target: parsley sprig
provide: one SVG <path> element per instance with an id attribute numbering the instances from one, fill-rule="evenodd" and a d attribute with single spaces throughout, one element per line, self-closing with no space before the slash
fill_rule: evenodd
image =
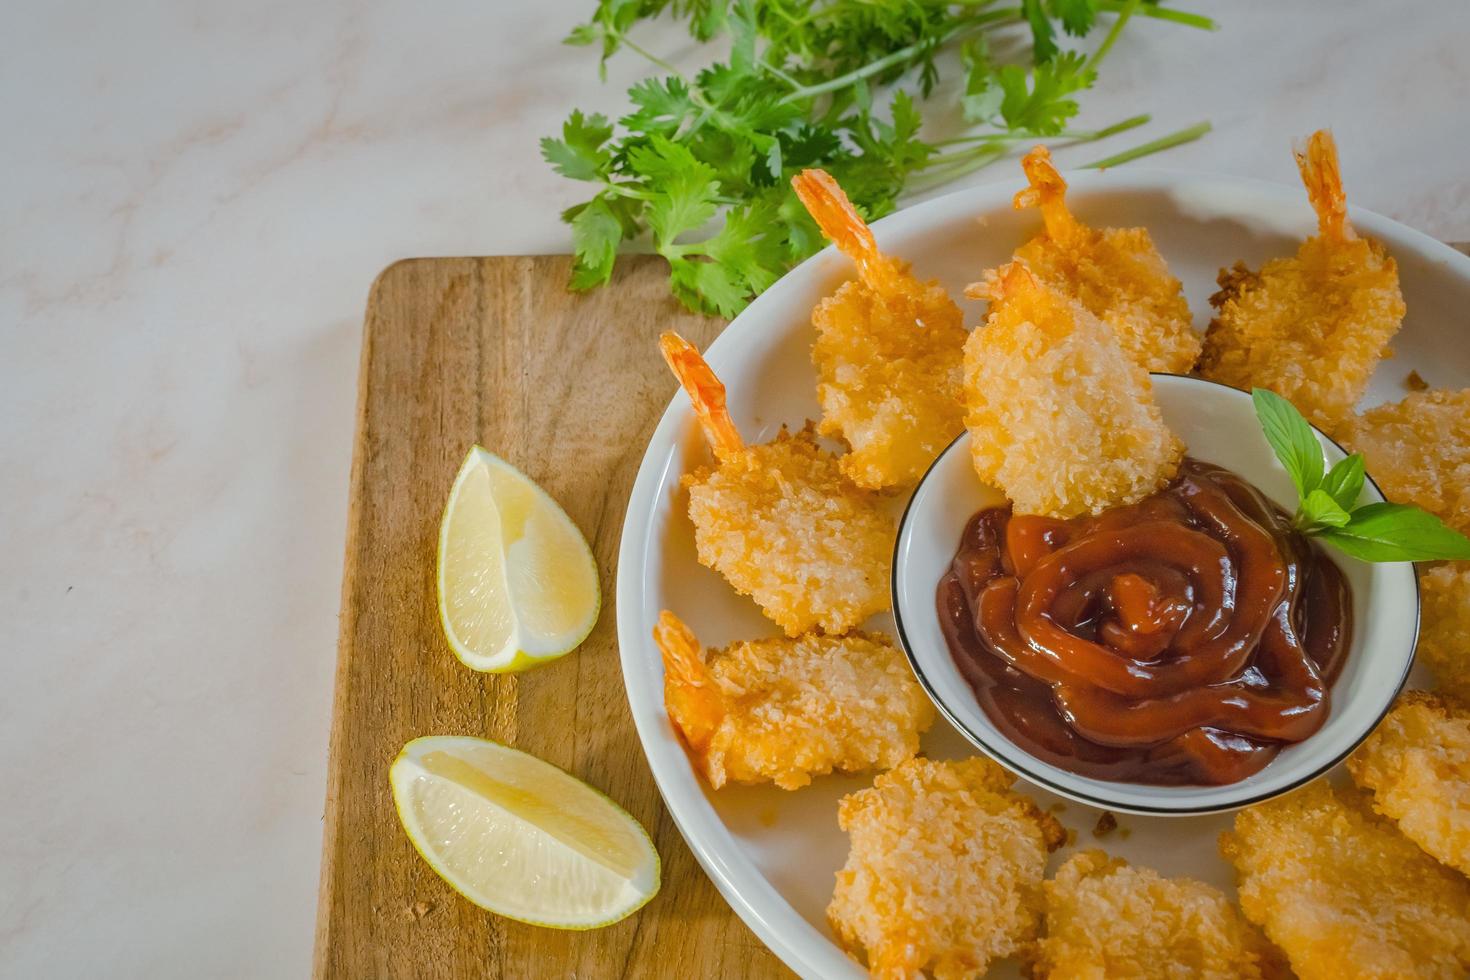
<path id="1" fill-rule="evenodd" d="M 1470 539 L 1443 524 L 1442 520 L 1414 506 L 1391 503 L 1358 504 L 1366 480 L 1362 453 L 1352 453 L 1324 472 L 1324 461 L 1320 443 L 1308 422 L 1288 400 L 1266 389 L 1256 388 L 1251 392 L 1255 410 L 1269 444 L 1295 484 L 1300 500 L 1292 523 L 1302 533 L 1320 538 L 1351 556 L 1369 562 L 1421 561 L 1451 559 L 1470 559 Z"/>
<path id="2" fill-rule="evenodd" d="M 1098 69 L 1130 19 L 1141 16 L 1199 28 L 1213 28 L 1208 18 L 1162 6 L 1160 0 L 710 0 L 599 0 L 589 20 L 573 29 L 566 43 L 598 47 L 602 64 L 623 50 L 642 56 L 660 71 L 629 89 L 630 111 L 614 122 L 599 114 L 570 113 L 559 136 L 542 139 L 542 155 L 559 174 L 593 185 L 593 195 L 561 216 L 572 227 L 576 258 L 571 287 L 585 290 L 607 283 L 623 244 L 646 239 L 669 263 L 672 291 L 691 309 L 730 317 L 824 241 L 790 190 L 789 177 L 804 168 L 821 167 L 833 174 L 870 221 L 891 212 L 903 190 L 948 182 L 1040 139 L 1085 143 L 1143 125 L 1150 117 L 1141 114 L 1100 129 L 1072 129 L 1079 94 L 1095 84 Z M 690 76 L 644 47 L 633 36 L 638 24 L 663 15 L 684 22 L 696 42 L 727 41 L 728 58 Z M 922 139 L 919 101 L 930 98 L 948 73 L 954 73 L 963 132 L 944 139 Z M 1204 134 L 1206 122 L 1094 164 L 1106 167 Z M 1091 55 L 1061 47 L 1063 37 L 1084 38 L 1103 22 L 1109 27 Z"/>

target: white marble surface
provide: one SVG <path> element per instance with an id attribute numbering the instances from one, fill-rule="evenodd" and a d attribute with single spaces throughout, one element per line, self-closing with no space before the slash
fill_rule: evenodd
<path id="1" fill-rule="evenodd" d="M 615 111 L 640 64 L 620 60 L 602 87 L 587 52 L 555 44 L 590 3 L 451 0 L 439 3 L 20 2 L 8 4 L 0 42 L 0 485 L 0 777 L 0 975 L 18 977 L 300 976 L 308 970 L 313 930 L 327 734 L 362 304 L 374 273 L 399 256 L 563 251 L 569 241 L 555 214 L 580 193 L 540 164 L 535 144 L 572 106 Z M 1293 180 L 1288 143 L 1323 123 L 1336 129 L 1351 199 L 1447 239 L 1470 239 L 1470 129 L 1463 124 L 1470 87 L 1470 7 L 1461 0 L 1200 3 L 1226 26 L 1214 36 L 1155 23 L 1129 31 L 1085 105 L 1084 123 L 1153 111 L 1153 135 L 1209 117 L 1217 132 L 1157 163 Z"/>

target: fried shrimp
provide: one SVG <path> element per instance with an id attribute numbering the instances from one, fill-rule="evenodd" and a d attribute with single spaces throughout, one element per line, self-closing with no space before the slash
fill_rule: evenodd
<path id="1" fill-rule="evenodd" d="M 1373 793 L 1373 808 L 1396 822 L 1402 833 L 1436 859 L 1470 876 L 1470 706 L 1426 692 L 1411 691 L 1403 695 L 1374 733 L 1351 757 L 1347 766 L 1357 785 Z"/>
<path id="2" fill-rule="evenodd" d="M 840 471 L 837 459 L 817 445 L 810 426 L 792 436 L 784 430 L 770 443 L 746 446 L 726 411 L 724 387 L 690 343 L 670 331 L 659 340 L 663 356 L 687 392 L 717 460 L 713 467 L 703 467 L 684 477 L 700 563 L 719 571 L 739 593 L 751 596 L 767 616 L 793 637 L 818 627 L 830 633 L 844 633 L 873 614 L 889 609 L 888 579 L 895 528 L 876 494 L 856 486 Z"/>
<path id="3" fill-rule="evenodd" d="M 1253 980 L 1287 975 L 1279 954 L 1221 891 L 1189 878 L 1168 879 L 1147 868 L 1135 868 L 1096 849 L 1075 853 L 1044 886 L 1046 899 L 1045 932 L 1030 959 L 1032 977 L 1060 980 L 1082 980 L 1086 978 L 1127 977 L 1136 980 L 1184 980 L 1197 977 L 1215 980 Z"/>
<path id="4" fill-rule="evenodd" d="M 1113 332 L 1076 300 L 1038 280 L 1024 264 L 1014 262 L 994 272 L 985 288 L 992 305 L 986 324 L 976 329 L 966 343 L 964 389 L 973 464 L 981 479 L 997 487 L 1012 500 L 1018 513 L 1070 517 L 1140 500 L 1174 477 L 1185 447 L 1164 424 L 1146 371 L 1124 354 Z"/>
<path id="5" fill-rule="evenodd" d="M 943 763 L 915 757 L 876 779 L 873 786 L 845 797 L 839 806 L 839 824 L 850 835 L 850 854 L 839 873 L 827 917 L 841 941 L 851 951 L 865 950 L 871 976 L 893 980 L 931 976 L 937 980 L 980 977 L 994 960 L 1019 953 L 1036 935 L 1041 915 L 1043 878 L 1048 852 L 1060 846 L 1064 835 L 1061 826 L 1029 799 L 1008 791 L 1015 777 L 985 758 Z"/>
<path id="6" fill-rule="evenodd" d="M 823 413 L 819 434 L 844 439 L 852 450 L 840 459 L 841 470 L 859 486 L 876 489 L 914 485 L 943 448 L 964 429 L 959 391 L 963 345 L 967 336 L 960 309 L 937 281 L 919 282 L 905 263 L 880 254 L 870 231 L 835 180 L 822 170 L 806 170 L 791 180 L 798 197 L 826 235 L 856 264 L 859 274 L 817 305 L 811 317 L 818 336 L 811 355 L 818 374 L 818 397 Z"/>
<path id="7" fill-rule="evenodd" d="M 917 753 L 920 735 L 930 727 L 936 714 L 901 653 L 884 635 L 855 632 L 838 638 L 816 634 L 738 642 L 707 657 L 691 630 L 672 613 L 664 610 L 654 633 L 665 667 L 665 705 L 671 719 L 681 733 L 710 785 L 717 789 L 727 782 L 750 783 L 772 782 L 790 791 L 807 785 L 813 776 L 835 771 L 857 772 L 894 767 Z"/>
<path id="8" fill-rule="evenodd" d="M 1348 419 L 1337 434 L 1353 450 L 1364 454 L 1366 468 L 1390 500 L 1418 505 L 1464 533 L 1470 533 L 1470 389 L 1451 390 L 1433 389 L 1408 395 L 1399 402 L 1381 405 Z"/>
<path id="9" fill-rule="evenodd" d="M 1207 331 L 1200 371 L 1207 378 L 1242 388 L 1265 387 L 1291 400 L 1314 424 L 1333 433 L 1352 411 L 1405 314 L 1396 264 L 1378 241 L 1358 236 L 1348 221 L 1335 144 L 1329 131 L 1321 130 L 1310 136 L 1306 150 L 1295 156 L 1319 225 L 1319 234 L 1304 241 L 1294 257 L 1271 259 L 1257 272 L 1240 263 L 1218 275 L 1219 291 L 1210 299 L 1218 314 Z"/>
<path id="10" fill-rule="evenodd" d="M 1094 229 L 1078 221 L 1065 204 L 1067 185 L 1052 163 L 1046 146 L 1037 146 L 1021 160 L 1030 186 L 1014 197 L 1015 208 L 1038 207 L 1046 229 L 1016 250 L 1014 258 L 1025 263 L 1042 281 L 1080 301 L 1089 311 L 1111 327 L 1125 353 L 1147 371 L 1189 373 L 1202 349 L 1180 281 L 1172 275 L 1145 228 Z"/>
<path id="11" fill-rule="evenodd" d="M 1372 813 L 1356 789 L 1335 789 L 1322 779 L 1307 788 L 1237 813 L 1233 830 L 1221 836 L 1221 852 L 1236 868 L 1242 909 L 1288 957 L 1292 969 L 1304 980 L 1336 980 L 1341 977 L 1390 977 L 1463 978 L 1470 965 L 1470 881 L 1435 861 L 1396 830 L 1391 822 Z"/>
<path id="12" fill-rule="evenodd" d="M 1470 563 L 1458 562 L 1439 565 L 1429 569 L 1419 576 L 1421 603 L 1420 633 L 1416 653 L 1417 660 L 1428 666 L 1440 688 L 1470 702 Z"/>

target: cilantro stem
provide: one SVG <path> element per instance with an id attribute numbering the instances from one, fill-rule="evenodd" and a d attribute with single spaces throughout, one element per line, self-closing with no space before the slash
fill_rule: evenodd
<path id="1" fill-rule="evenodd" d="M 1103 169 L 1115 166 L 1195 140 L 1210 132 L 1212 128 L 1211 123 L 1206 120 L 1118 154 L 1084 165 L 1084 169 Z"/>
<path id="2" fill-rule="evenodd" d="M 644 48 L 633 41 L 625 34 L 619 34 L 618 39 L 620 44 L 638 54 L 656 66 L 688 83 L 689 79 L 676 67 L 667 61 Z"/>
<path id="3" fill-rule="evenodd" d="M 817 84 L 798 87 L 782 99 L 781 103 L 790 103 L 845 88 L 911 60 L 923 50 L 939 48 L 982 32 L 991 25 L 1022 18 L 1022 10 L 1016 7 L 986 13 L 951 27 L 938 42 L 928 41 L 914 43 L 842 75 Z"/>
<path id="4" fill-rule="evenodd" d="M 1204 30 L 1218 30 L 1218 24 L 1212 19 L 1206 16 L 1166 7 L 1153 3 L 1145 3 L 1136 12 L 1142 16 L 1171 22 Z M 1132 0 L 1099 0 L 1098 9 L 1105 12 L 1118 13 Z"/>
<path id="5" fill-rule="evenodd" d="M 1150 114 L 1140 114 L 1098 130 L 1063 130 L 1055 133 L 1045 134 L 1029 130 L 1022 130 L 1000 133 L 980 133 L 938 141 L 933 145 L 941 147 L 980 142 L 1013 142 L 1029 140 L 1062 139 L 1071 142 L 1083 142 L 1099 140 L 1148 123 L 1151 119 Z M 953 154 L 943 154 L 930 158 L 930 164 L 954 156 Z"/>
<path id="6" fill-rule="evenodd" d="M 1140 0 L 1127 0 L 1100 46 L 1088 59 L 1084 71 L 1094 71 L 1113 46 L 1127 23 L 1140 6 Z"/>

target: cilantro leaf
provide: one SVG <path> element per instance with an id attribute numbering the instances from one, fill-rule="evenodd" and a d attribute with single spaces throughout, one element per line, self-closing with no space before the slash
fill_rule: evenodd
<path id="1" fill-rule="evenodd" d="M 597 114 L 586 116 L 579 110 L 574 110 L 563 124 L 562 139 L 544 138 L 540 141 L 542 156 L 561 175 L 578 180 L 595 180 L 603 173 L 610 160 L 610 155 L 603 146 L 612 137 L 613 129 L 604 116 Z"/>
<path id="2" fill-rule="evenodd" d="M 1321 446 L 1311 426 L 1294 406 L 1284 398 L 1266 389 L 1254 388 L 1251 393 L 1256 413 L 1264 432 L 1278 459 L 1291 477 L 1301 498 L 1305 498 L 1322 484 L 1324 463 Z"/>
<path id="3" fill-rule="evenodd" d="M 1098 9 L 1097 0 L 1048 0 L 1048 6 L 1051 13 L 1060 19 L 1067 33 L 1074 36 L 1084 36 L 1090 31 L 1095 22 Z"/>
<path id="4" fill-rule="evenodd" d="M 677 235 L 701 227 L 713 217 L 717 209 L 716 199 L 718 188 L 713 168 L 695 158 L 687 147 L 655 134 L 647 145 L 634 148 L 629 155 L 629 167 L 641 177 L 653 193 L 647 207 L 646 219 L 655 236 L 660 252 L 671 251 Z"/>
<path id="5" fill-rule="evenodd" d="M 732 270 L 714 261 L 683 257 L 670 260 L 672 289 L 688 308 L 732 318 L 744 306 L 747 296 L 742 284 Z"/>
<path id="6" fill-rule="evenodd" d="M 991 60 L 987 44 L 982 37 L 967 42 L 962 49 L 961 56 L 965 74 L 965 85 L 961 100 L 961 109 L 966 120 L 970 122 L 985 122 L 991 120 L 1000 109 L 1005 96 L 1005 91 L 996 77 L 996 69 Z"/>
<path id="7" fill-rule="evenodd" d="M 631 101 L 638 107 L 636 111 L 621 118 L 618 123 L 627 129 L 672 136 L 686 120 L 698 112 L 686 83 L 678 77 L 644 79 L 630 88 L 628 94 Z"/>
<path id="8" fill-rule="evenodd" d="M 1095 77 L 1083 55 L 1067 51 L 1048 63 L 1035 66 L 1029 74 L 1030 87 L 1027 85 L 1028 73 L 1017 65 L 1006 65 L 999 70 L 996 77 L 1004 92 L 1000 108 L 1001 115 L 1010 128 L 1044 136 L 1059 133 L 1064 124 L 1078 112 L 1078 105 L 1071 95 L 1092 85 Z"/>
<path id="9" fill-rule="evenodd" d="M 893 210 L 917 173 L 951 179 L 1005 155 L 1023 140 L 1064 133 L 1069 140 L 1102 138 L 1117 126 L 1080 134 L 1064 129 L 1078 111 L 1076 94 L 1095 83 L 1095 63 L 1136 13 L 1193 26 L 1213 26 L 1209 19 L 1155 7 L 1156 0 L 1018 0 L 1019 6 L 899 0 L 596 0 L 589 18 L 569 31 L 565 43 L 600 49 L 599 74 L 616 53 L 637 55 L 660 69 L 628 88 L 628 106 L 614 126 L 602 115 L 571 112 L 558 135 L 541 140 L 541 154 L 557 173 L 596 185 L 589 199 L 562 212 L 577 251 L 570 284 L 580 290 L 608 282 L 619 246 L 645 235 L 670 265 L 671 290 L 692 309 L 730 316 L 825 241 L 790 190 L 789 179 L 802 168 L 822 166 L 840 182 L 861 213 L 874 219 Z M 687 76 L 644 46 L 640 26 L 658 18 L 671 18 L 717 54 Z M 935 113 L 940 121 L 966 120 L 977 131 L 936 143 L 924 137 L 920 100 L 958 89 L 939 84 L 954 70 L 962 71 L 956 114 Z M 1081 38 L 1096 29 L 1103 11 L 1115 16 L 1092 60 L 1059 48 L 1060 33 Z M 997 57 L 986 44 L 987 35 L 1029 29 L 1030 45 L 1005 45 Z"/>
<path id="10" fill-rule="evenodd" d="M 1352 512 L 1351 518 L 1343 527 L 1323 530 L 1320 537 L 1350 555 L 1369 562 L 1449 560 L 1470 560 L 1470 539 L 1443 524 L 1440 519 L 1416 507 L 1391 503 L 1376 503 L 1363 506 Z"/>
<path id="11" fill-rule="evenodd" d="M 599 197 L 594 199 L 571 220 L 575 253 L 575 259 L 570 288 L 581 291 L 606 283 L 610 279 L 616 257 L 617 247 L 623 237 L 623 227 L 603 198 Z"/>
<path id="12" fill-rule="evenodd" d="M 1022 0 L 1021 10 L 1030 27 L 1033 41 L 1033 58 L 1037 65 L 1047 62 L 1058 53 L 1053 27 L 1043 7 L 1042 0 Z"/>

